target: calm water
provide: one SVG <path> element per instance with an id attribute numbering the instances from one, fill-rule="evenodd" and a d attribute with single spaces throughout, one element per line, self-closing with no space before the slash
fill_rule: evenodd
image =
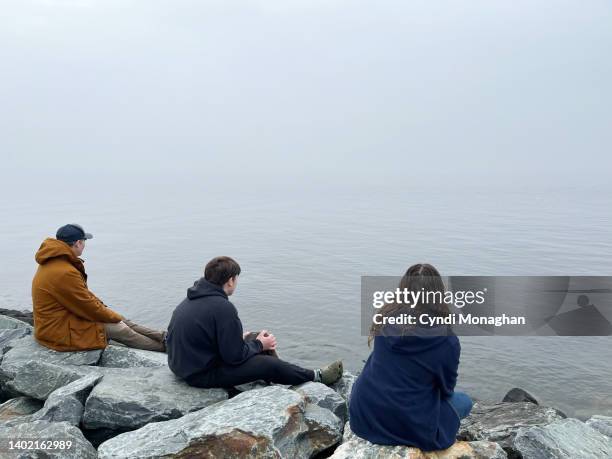
<path id="1" fill-rule="evenodd" d="M 426 261 L 435 265 L 444 275 L 612 275 L 611 192 L 576 190 L 528 192 L 452 191 L 429 194 L 408 190 L 326 190 L 210 191 L 203 187 L 151 188 L 120 191 L 88 192 L 87 197 L 59 199 L 56 195 L 11 197 L 0 204 L 4 220 L 0 229 L 0 308 L 30 309 L 30 281 L 36 267 L 32 256 L 44 237 L 53 235 L 57 227 L 66 222 L 78 222 L 95 235 L 84 253 L 92 291 L 128 318 L 153 326 L 166 327 L 172 311 L 211 257 L 223 254 L 235 257 L 244 269 L 234 301 L 247 330 L 266 328 L 277 334 L 281 356 L 312 367 L 341 356 L 350 370 L 358 370 L 368 353 L 365 337 L 360 336 L 359 289 L 361 275 L 401 275 L 410 264 Z M 497 400 L 510 388 L 518 385 L 533 393 L 542 403 L 555 405 L 571 415 L 585 417 L 594 412 L 612 414 L 612 338 L 480 338 L 464 338 L 459 385 L 477 398 Z"/>

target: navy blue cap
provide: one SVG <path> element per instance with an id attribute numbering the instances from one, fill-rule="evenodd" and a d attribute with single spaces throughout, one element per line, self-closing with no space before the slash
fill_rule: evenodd
<path id="1" fill-rule="evenodd" d="M 67 243 L 72 243 L 81 240 L 88 239 L 92 239 L 93 235 L 84 231 L 83 227 L 77 224 L 68 224 L 63 226 L 58 229 L 56 235 L 56 239 L 63 241 Z"/>

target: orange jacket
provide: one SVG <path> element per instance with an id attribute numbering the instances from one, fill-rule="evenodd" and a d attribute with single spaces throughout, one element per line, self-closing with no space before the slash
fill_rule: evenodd
<path id="1" fill-rule="evenodd" d="M 104 305 L 88 288 L 86 283 L 87 277 L 82 260 L 74 255 L 68 244 L 48 237 L 41 245 L 35 257 L 39 266 L 32 282 L 32 290 L 34 329 L 34 336 L 40 344 L 58 351 L 74 351 L 106 348 L 107 339 L 103 323 L 116 323 L 122 320 L 122 316 Z"/>

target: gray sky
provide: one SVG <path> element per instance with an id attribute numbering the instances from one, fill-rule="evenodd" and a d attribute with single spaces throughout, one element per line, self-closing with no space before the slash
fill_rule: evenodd
<path id="1" fill-rule="evenodd" d="M 3 185 L 27 181 L 44 185 L 69 176 L 75 181 L 185 179 L 225 180 L 228 175 L 247 183 L 393 183 L 464 182 L 553 184 L 608 183 L 612 166 L 612 3 L 608 1 L 393 1 L 275 0 L 240 1 L 4 0 L 0 17 L 0 142 Z"/>

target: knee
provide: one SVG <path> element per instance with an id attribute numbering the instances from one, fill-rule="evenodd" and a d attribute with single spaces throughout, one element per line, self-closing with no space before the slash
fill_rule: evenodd
<path id="1" fill-rule="evenodd" d="M 246 341 L 255 340 L 259 334 L 259 332 L 249 332 L 244 339 Z"/>
<path id="2" fill-rule="evenodd" d="M 119 321 L 121 322 L 111 323 L 104 323 L 104 328 L 110 331 L 120 331 L 129 328 L 123 321 Z"/>
<path id="3" fill-rule="evenodd" d="M 466 417 L 471 411 L 473 406 L 473 402 L 471 398 L 466 393 L 460 392 L 458 392 L 454 394 L 457 398 L 460 405 L 463 409 L 462 410 Z"/>
<path id="4" fill-rule="evenodd" d="M 465 396 L 466 398 L 467 413 L 468 415 L 471 411 L 473 407 L 473 402 L 471 398 L 466 394 Z"/>
<path id="5" fill-rule="evenodd" d="M 108 338 L 113 338 L 121 335 L 125 330 L 130 328 L 126 324 L 121 321 L 116 323 L 105 323 L 104 328 Z"/>

